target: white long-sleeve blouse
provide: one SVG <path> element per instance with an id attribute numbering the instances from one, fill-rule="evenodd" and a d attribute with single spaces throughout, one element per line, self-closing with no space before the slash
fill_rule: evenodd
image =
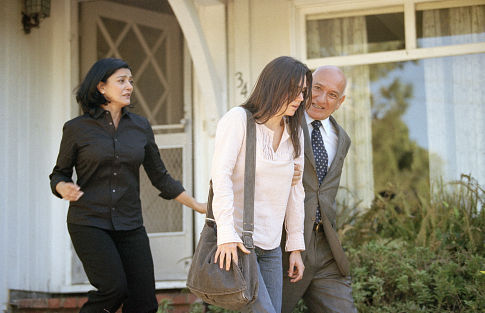
<path id="1" fill-rule="evenodd" d="M 285 122 L 285 128 L 279 146 L 275 152 L 272 147 L 273 137 L 273 131 L 263 124 L 256 124 L 256 155 L 254 217 L 254 229 L 253 238 L 255 246 L 267 250 L 273 249 L 280 245 L 283 223 L 285 223 L 287 235 L 285 251 L 304 250 L 304 191 L 301 179 L 295 186 L 291 186 L 295 162 L 303 169 L 304 157 L 304 142 L 302 130 L 300 134 L 301 153 L 299 157 L 294 158 L 294 151 L 292 142 Z M 215 141 L 215 148 L 211 172 L 214 194 L 212 207 L 217 226 L 217 245 L 232 242 L 242 242 L 241 237 L 243 225 L 244 180 L 247 117 L 243 108 L 235 107 L 226 113 L 218 122 Z"/>

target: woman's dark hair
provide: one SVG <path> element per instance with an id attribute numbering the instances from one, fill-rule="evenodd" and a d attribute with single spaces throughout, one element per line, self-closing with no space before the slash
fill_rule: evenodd
<path id="1" fill-rule="evenodd" d="M 299 156 L 301 152 L 300 141 L 299 137 L 300 125 L 305 109 L 311 104 L 312 73 L 305 64 L 291 57 L 286 56 L 282 56 L 273 60 L 267 64 L 261 73 L 255 86 L 249 98 L 242 106 L 250 111 L 257 122 L 263 124 L 278 113 L 282 106 L 287 106 L 303 92 L 304 100 L 293 116 L 287 117 L 291 139 L 294 147 L 295 157 Z M 306 79 L 306 93 L 303 89 L 305 77 Z"/>
<path id="2" fill-rule="evenodd" d="M 124 60 L 113 58 L 105 58 L 97 61 L 90 69 L 82 82 L 78 88 L 76 94 L 76 100 L 81 107 L 84 113 L 88 113 L 90 109 L 98 107 L 107 102 L 106 98 L 101 94 L 97 88 L 98 82 L 106 82 L 108 78 L 120 68 L 126 68 L 131 70 L 128 64 Z"/>

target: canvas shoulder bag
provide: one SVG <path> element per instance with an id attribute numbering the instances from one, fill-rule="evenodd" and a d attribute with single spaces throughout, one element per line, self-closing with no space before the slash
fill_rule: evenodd
<path id="1" fill-rule="evenodd" d="M 227 309 L 238 310 L 255 301 L 258 293 L 258 270 L 252 235 L 254 228 L 254 206 L 256 134 L 254 118 L 249 111 L 245 109 L 247 116 L 245 172 L 244 181 L 244 203 L 242 240 L 244 245 L 251 253 L 246 255 L 237 248 L 238 258 L 238 266 L 233 262 L 230 270 L 220 269 L 219 264 L 214 262 L 214 258 L 217 247 L 217 231 L 212 208 L 213 190 L 211 181 L 208 198 L 206 222 L 201 233 L 199 242 L 194 253 L 187 280 L 187 286 L 190 291 L 205 302 Z"/>

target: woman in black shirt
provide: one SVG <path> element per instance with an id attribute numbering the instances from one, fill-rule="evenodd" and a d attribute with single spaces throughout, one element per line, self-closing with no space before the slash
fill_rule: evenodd
<path id="1" fill-rule="evenodd" d="M 100 60 L 94 64 L 79 87 L 76 98 L 85 114 L 65 123 L 57 162 L 50 177 L 52 191 L 56 196 L 70 201 L 67 223 L 72 242 L 90 282 L 97 290 L 90 293 L 80 312 L 115 312 L 123 303 L 123 312 L 157 312 L 157 306 L 152 258 L 147 235 L 143 226 L 139 185 L 139 167 L 143 166 L 153 185 L 160 190 L 160 196 L 166 199 L 173 199 L 201 213 L 205 213 L 206 207 L 188 195 L 179 181 L 173 179 L 168 173 L 160 156 L 150 124 L 146 119 L 127 110 L 133 90 L 133 81 L 130 68 L 124 61 L 112 58 Z M 77 182 L 72 181 L 73 168 L 76 168 Z"/>

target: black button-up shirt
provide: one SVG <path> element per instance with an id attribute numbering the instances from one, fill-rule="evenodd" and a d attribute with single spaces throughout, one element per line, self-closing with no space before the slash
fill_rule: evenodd
<path id="1" fill-rule="evenodd" d="M 140 198 L 139 169 L 142 164 L 153 185 L 161 191 L 160 196 L 166 199 L 173 199 L 183 192 L 184 188 L 179 181 L 175 180 L 169 175 L 161 158 L 154 137 L 152 129 L 147 119 L 123 109 L 121 118 L 117 129 L 115 129 L 111 114 L 102 108 L 98 108 L 65 123 L 57 162 L 50 177 L 52 191 L 56 196 L 60 197 L 55 188 L 60 181 L 72 182 L 73 168 L 76 168 L 77 182 L 84 194 L 78 201 L 70 202 L 67 222 L 98 227 L 113 230 L 128 230 L 137 228 L 143 224 Z"/>

